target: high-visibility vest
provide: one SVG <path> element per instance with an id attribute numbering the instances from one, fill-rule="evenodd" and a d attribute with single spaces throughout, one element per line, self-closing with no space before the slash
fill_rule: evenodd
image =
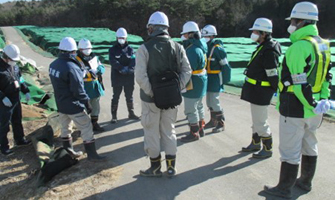
<path id="1" fill-rule="evenodd" d="M 210 74 L 218 74 L 222 71 L 220 70 L 211 70 L 210 66 L 212 58 L 214 51 L 214 49 L 217 47 L 221 47 L 219 46 L 221 45 L 217 44 L 215 45 L 214 45 L 212 49 L 208 59 L 207 62 L 207 73 Z"/>
<path id="2" fill-rule="evenodd" d="M 322 86 L 323 82 L 325 81 L 328 70 L 328 67 L 330 63 L 331 54 L 329 41 L 323 39 L 318 36 L 308 36 L 302 39 L 303 40 L 309 41 L 313 45 L 315 56 L 315 63 L 306 74 L 307 76 L 307 82 L 312 85 L 312 90 L 313 94 L 320 93 Z M 284 85 L 281 81 L 279 81 L 278 85 L 279 91 L 283 91 L 285 86 Z M 293 85 L 289 85 L 291 86 L 287 86 L 286 91 L 289 92 L 293 92 Z"/>
<path id="3" fill-rule="evenodd" d="M 197 70 L 192 71 L 192 75 L 199 76 L 206 75 L 206 68 L 205 70 L 207 61 L 207 55 L 205 54 L 203 54 L 205 59 L 205 64 L 204 68 Z M 192 44 L 188 46 L 185 50 L 185 51 L 187 50 L 192 46 L 194 45 Z"/>
<path id="4" fill-rule="evenodd" d="M 92 75 L 91 73 L 86 71 L 86 70 L 83 71 L 87 73 L 86 74 L 84 77 L 86 78 L 83 79 L 85 83 L 86 82 L 91 82 L 97 80 L 97 78 L 92 76 Z M 78 60 L 82 67 L 83 68 L 85 69 L 85 65 L 81 58 L 78 56 L 75 58 Z"/>

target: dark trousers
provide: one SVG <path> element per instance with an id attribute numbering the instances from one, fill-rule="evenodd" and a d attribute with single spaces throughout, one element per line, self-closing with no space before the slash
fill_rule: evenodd
<path id="1" fill-rule="evenodd" d="M 7 136 L 8 133 L 10 129 L 9 128 L 10 123 L 11 123 L 13 131 L 15 141 L 18 142 L 22 140 L 24 136 L 24 133 L 22 123 L 22 111 L 21 104 L 18 100 L 18 102 L 13 102 L 13 106 L 11 108 L 4 106 L 1 101 L 0 110 L 0 140 L 1 150 L 5 150 L 9 149 L 9 142 Z"/>
<path id="2" fill-rule="evenodd" d="M 114 86 L 113 89 L 113 94 L 112 105 L 118 105 L 119 99 L 123 89 L 125 94 L 127 104 L 133 103 L 133 97 L 134 85 L 126 85 L 124 86 Z"/>

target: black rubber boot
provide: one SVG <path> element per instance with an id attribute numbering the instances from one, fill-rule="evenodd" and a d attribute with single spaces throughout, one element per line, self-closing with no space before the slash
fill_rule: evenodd
<path id="1" fill-rule="evenodd" d="M 199 140 L 199 129 L 200 131 L 198 124 L 191 124 L 190 127 L 190 133 L 186 136 L 181 138 L 181 142 L 187 143 L 185 142 L 190 142 L 194 141 Z"/>
<path id="2" fill-rule="evenodd" d="M 269 137 L 261 137 L 261 140 L 263 144 L 263 146 L 262 150 L 257 153 L 254 153 L 253 156 L 255 158 L 264 159 L 262 158 L 267 158 L 271 157 L 273 152 L 272 153 L 273 149 L 272 151 L 272 146 L 273 140 L 272 142 L 272 138 L 271 136 Z"/>
<path id="3" fill-rule="evenodd" d="M 205 127 L 205 123 L 204 119 L 203 119 L 199 121 L 199 136 L 201 137 L 205 136 L 204 127 Z"/>
<path id="4" fill-rule="evenodd" d="M 135 115 L 134 110 L 134 108 L 133 103 L 127 103 L 128 111 L 129 113 L 128 118 L 131 119 L 135 120 L 139 120 L 141 118 L 139 116 Z"/>
<path id="5" fill-rule="evenodd" d="M 307 191 L 311 191 L 312 189 L 312 180 L 314 176 L 316 168 L 317 158 L 317 156 L 310 156 L 302 155 L 301 169 L 301 173 L 300 177 L 296 180 L 296 186 L 303 190 Z"/>
<path id="6" fill-rule="evenodd" d="M 99 156 L 96 150 L 95 143 L 94 139 L 93 141 L 92 141 L 85 143 L 84 144 L 84 145 L 87 155 L 89 161 L 96 162 L 106 161 L 107 159 L 107 158 L 103 156 Z"/>
<path id="7" fill-rule="evenodd" d="M 264 187 L 264 191 L 269 194 L 272 195 L 281 197 L 285 198 L 289 198 L 288 199 L 292 197 L 291 192 L 291 190 L 295 183 L 297 177 L 299 165 L 293 165 L 286 162 L 282 162 L 281 167 L 279 183 L 275 187 L 265 186 Z"/>
<path id="8" fill-rule="evenodd" d="M 93 128 L 93 131 L 101 132 L 105 131 L 105 129 L 101 127 L 98 123 L 98 116 L 91 116 L 91 120 Z"/>
<path id="9" fill-rule="evenodd" d="M 213 130 L 212 128 L 212 133 L 217 133 L 225 130 L 225 122 L 224 124 L 225 119 L 222 111 L 218 111 L 220 112 L 215 112 L 216 114 L 216 126 Z"/>
<path id="10" fill-rule="evenodd" d="M 111 108 L 112 118 L 111 123 L 117 123 L 117 113 L 118 105 L 116 105 L 112 104 Z"/>
<path id="11" fill-rule="evenodd" d="M 166 173 L 168 177 L 172 177 L 176 175 L 177 171 L 175 167 L 176 157 L 176 155 L 166 155 L 166 159 L 167 169 Z"/>
<path id="12" fill-rule="evenodd" d="M 62 142 L 62 144 L 65 150 L 74 158 L 78 158 L 83 155 L 83 152 L 81 151 L 77 151 L 77 152 L 73 149 L 72 138 L 66 137 L 68 138 L 61 138 Z"/>
<path id="13" fill-rule="evenodd" d="M 160 177 L 162 176 L 161 167 L 161 155 L 157 156 L 159 157 L 154 158 L 150 158 L 151 167 L 146 170 L 140 170 L 140 174 L 141 176 L 150 177 Z"/>
<path id="14" fill-rule="evenodd" d="M 216 127 L 216 113 L 212 110 L 214 109 L 210 108 L 210 121 L 206 124 L 204 128 L 206 129 Z"/>
<path id="15" fill-rule="evenodd" d="M 252 138 L 252 140 L 248 147 L 242 147 L 242 152 L 252 152 L 259 151 L 261 148 L 261 140 L 260 136 L 256 133 L 253 133 Z"/>

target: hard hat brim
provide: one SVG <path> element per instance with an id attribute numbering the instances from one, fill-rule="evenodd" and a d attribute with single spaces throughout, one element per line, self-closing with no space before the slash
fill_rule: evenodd
<path id="1" fill-rule="evenodd" d="M 308 19 L 298 18 L 294 18 L 296 19 L 309 20 L 316 21 L 320 21 L 317 19 Z M 286 18 L 284 19 L 286 20 L 290 20 L 294 17 L 288 17 Z"/>
<path id="2" fill-rule="evenodd" d="M 10 58 L 11 60 L 16 61 L 20 61 L 20 56 L 18 56 L 14 58 Z"/>

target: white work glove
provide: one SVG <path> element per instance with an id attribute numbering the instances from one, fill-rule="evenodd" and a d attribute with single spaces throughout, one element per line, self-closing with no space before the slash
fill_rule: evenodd
<path id="1" fill-rule="evenodd" d="M 4 105 L 8 107 L 12 107 L 12 102 L 6 97 L 4 97 L 2 101 Z"/>
<path id="2" fill-rule="evenodd" d="M 25 94 L 26 101 L 28 102 L 31 98 L 30 93 L 29 92 Z"/>
<path id="3" fill-rule="evenodd" d="M 322 114 L 323 114 L 329 111 L 330 107 L 330 104 L 328 100 L 322 100 L 318 102 L 317 101 L 317 106 L 315 107 L 313 111 L 314 111 L 314 113 L 319 115 Z"/>

